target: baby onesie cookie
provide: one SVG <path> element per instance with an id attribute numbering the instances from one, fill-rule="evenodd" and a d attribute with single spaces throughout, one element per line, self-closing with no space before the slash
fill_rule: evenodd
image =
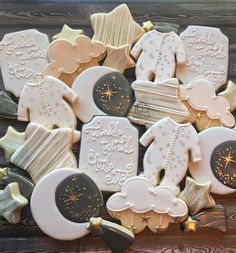
<path id="1" fill-rule="evenodd" d="M 21 215 L 21 209 L 24 207 L 28 204 L 28 200 L 23 196 L 22 196 L 20 192 L 18 183 L 14 182 L 9 184 L 3 189 L 5 190 L 0 190 L 0 216 L 3 216 L 9 223 L 14 224 L 21 222 L 20 221 Z"/>
<path id="2" fill-rule="evenodd" d="M 36 123 L 29 123 L 25 131 L 25 137 L 24 144 L 15 151 L 11 158 L 11 162 L 19 167 L 28 171 L 31 177 L 35 183 L 43 176 L 56 168 L 69 167 L 73 168 L 77 168 L 77 162 L 75 157 L 71 149 L 72 148 L 72 144 L 78 142 L 80 138 L 80 132 L 69 128 L 60 128 L 52 130 L 48 130 Z"/>
<path id="3" fill-rule="evenodd" d="M 95 116 L 92 121 L 84 125 L 82 129 L 82 135 L 80 153 L 79 158 L 80 170 L 91 177 L 102 191 L 119 191 L 125 180 L 137 174 L 138 152 L 138 130 L 133 126 L 132 126 L 127 118 L 106 116 Z"/>
<path id="4" fill-rule="evenodd" d="M 214 208 L 216 204 L 215 203 L 214 199 L 211 197 L 210 192 L 211 183 L 200 184 L 196 182 L 191 178 L 187 176 L 186 181 L 185 187 L 184 190 L 177 196 L 181 199 L 186 203 L 188 207 L 190 212 L 192 215 L 196 215 L 200 211 L 203 209 L 210 208 Z"/>
<path id="5" fill-rule="evenodd" d="M 91 24 L 94 31 L 94 35 L 92 39 L 95 41 L 99 41 L 107 46 L 107 58 L 105 59 L 104 66 L 111 67 L 121 72 L 128 68 L 133 67 L 135 64 L 131 57 L 130 59 L 129 52 L 131 47 L 134 42 L 145 32 L 143 28 L 133 20 L 132 16 L 128 7 L 126 4 L 121 4 L 109 13 L 100 13 L 92 14 L 90 17 Z"/>
<path id="6" fill-rule="evenodd" d="M 213 120 L 218 120 L 218 125 L 223 125 L 229 127 L 235 126 L 235 120 L 234 116 L 230 113 L 230 106 L 228 102 L 224 97 L 220 96 L 216 96 L 215 90 L 211 82 L 207 80 L 201 79 L 196 79 L 192 81 L 186 86 L 182 86 L 180 89 L 180 95 L 179 95 L 182 100 L 186 100 L 190 107 L 191 118 L 189 119 L 191 123 L 195 122 L 198 129 L 201 130 L 210 127 Z M 217 125 L 215 121 L 215 125 Z"/>
<path id="7" fill-rule="evenodd" d="M 130 85 L 128 81 L 122 74 L 118 72 L 114 69 L 103 66 L 98 66 L 96 67 L 92 67 L 86 70 L 77 77 L 72 86 L 72 90 L 79 96 L 79 98 L 74 105 L 75 112 L 78 118 L 83 122 L 87 122 L 91 120 L 95 115 L 105 115 L 107 114 L 113 116 L 126 116 L 133 102 L 133 94 Z"/>
<path id="8" fill-rule="evenodd" d="M 4 91 L 0 91 L 0 118 L 15 119 L 17 119 L 17 105 L 12 99 L 7 92 Z"/>
<path id="9" fill-rule="evenodd" d="M 230 110 L 231 112 L 235 110 L 236 108 L 236 84 L 234 82 L 230 81 L 228 81 L 227 84 L 226 89 L 223 91 L 219 93 L 218 92 L 218 96 L 222 96 L 227 99 L 230 105 Z"/>
<path id="10" fill-rule="evenodd" d="M 165 80 L 174 77 L 176 61 L 180 64 L 185 63 L 185 53 L 182 41 L 179 37 L 175 32 L 161 33 L 155 30 L 152 30 L 141 37 L 131 50 L 130 54 L 137 60 L 136 67 L 135 71 L 137 80 L 152 81 L 156 82 Z"/>
<path id="11" fill-rule="evenodd" d="M 198 183 L 206 183 L 210 182 L 211 186 L 210 191 L 217 194 L 228 194 L 236 191 L 236 181 L 235 168 L 236 156 L 235 152 L 236 144 L 235 140 L 236 136 L 236 132 L 231 129 L 220 127 L 213 127 L 205 130 L 199 133 L 200 146 L 202 154 L 202 158 L 198 163 L 189 163 L 189 169 L 192 176 Z"/>
<path id="12" fill-rule="evenodd" d="M 4 155 L 6 159 L 10 158 L 13 153 L 22 145 L 23 145 L 25 137 L 25 133 L 23 132 L 19 132 L 13 128 L 14 127 L 9 126 L 6 133 L 0 140 L 0 149 L 1 147 L 4 151 Z"/>
<path id="13" fill-rule="evenodd" d="M 221 32 L 219 28 L 199 26 L 190 26 L 179 35 L 184 45 L 185 50 L 186 54 L 186 63 L 181 65 L 177 65 L 176 72 L 176 76 L 182 83 L 187 83 L 197 78 L 209 80 L 212 84 L 216 91 L 220 87 L 225 84 L 227 80 L 228 62 L 228 52 L 229 42 L 227 37 Z"/>
<path id="14" fill-rule="evenodd" d="M 180 220 L 185 219 L 188 213 L 188 208 L 184 202 L 176 197 L 174 193 L 166 187 L 154 186 L 144 177 L 133 177 L 127 180 L 126 180 L 121 189 L 121 191 L 114 194 L 108 199 L 106 206 L 109 213 L 112 217 L 121 221 L 122 225 L 126 227 L 135 233 L 139 233 L 147 226 L 154 232 L 160 232 L 167 228 L 170 222 L 178 219 Z"/>
<path id="15" fill-rule="evenodd" d="M 170 189 L 177 195 L 179 194 L 179 189 L 178 185 L 185 175 L 187 171 L 189 160 L 189 151 L 191 155 L 190 158 L 194 163 L 201 159 L 201 150 L 200 150 L 198 134 L 194 128 L 190 123 L 184 124 L 179 124 L 173 121 L 171 118 L 167 117 L 160 120 L 147 130 L 140 139 L 140 143 L 144 146 L 149 146 L 144 156 L 143 160 L 144 176 L 154 185 L 166 186 Z M 162 179 L 160 181 L 160 173 L 164 168 L 165 173 Z"/>
<path id="16" fill-rule="evenodd" d="M 77 71 L 77 76 L 79 73 L 77 70 L 79 68 L 80 64 L 90 63 L 88 66 L 92 65 L 91 64 L 91 60 L 98 59 L 95 63 L 97 65 L 98 61 L 104 59 L 106 52 L 106 47 L 102 43 L 98 42 L 91 41 L 90 38 L 84 35 L 79 35 L 73 43 L 63 39 L 58 39 L 52 42 L 49 46 L 48 51 L 48 55 L 50 62 L 46 68 L 44 74 L 47 75 L 51 75 L 55 77 L 59 78 L 62 73 L 69 74 L 75 73 Z"/>
<path id="17" fill-rule="evenodd" d="M 2 75 L 5 89 L 13 93 L 17 97 L 19 97 L 24 86 L 26 82 L 37 82 L 43 79 L 43 71 L 45 67 L 48 63 L 47 56 L 47 50 L 49 45 L 48 36 L 45 34 L 41 33 L 35 29 L 30 29 L 28 30 L 23 30 L 18 32 L 5 34 L 0 44 L 0 62 Z"/>
<path id="18" fill-rule="evenodd" d="M 182 122 L 188 119 L 189 115 L 188 109 L 186 107 L 179 97 L 179 83 L 176 77 L 168 80 L 160 82 L 155 83 L 147 81 L 139 81 L 137 80 L 132 83 L 132 87 L 135 93 L 135 98 L 136 100 L 129 112 L 128 117 L 133 123 L 144 125 L 148 128 L 156 122 L 161 119 L 168 116 L 172 118 L 175 122 Z"/>
<path id="19" fill-rule="evenodd" d="M 57 127 L 61 127 L 76 128 L 77 121 L 74 113 L 70 105 L 76 101 L 78 97 L 70 88 L 57 78 L 50 76 L 46 76 L 44 79 L 37 83 L 28 82 L 23 89 L 21 95 L 18 106 L 18 120 L 35 122 L 49 129 Z"/>
<path id="20" fill-rule="evenodd" d="M 62 39 L 69 41 L 70 43 L 74 43 L 74 42 L 78 36 L 82 35 L 83 33 L 84 35 L 84 31 L 80 29 L 76 30 L 78 29 L 73 29 L 68 26 L 69 25 L 64 24 L 61 31 L 57 34 L 52 37 L 53 40 Z"/>
<path id="21" fill-rule="evenodd" d="M 34 189 L 31 199 L 31 210 L 34 219 L 42 231 L 53 238 L 60 240 L 70 240 L 77 239 L 84 236 L 89 233 L 88 227 L 89 225 L 89 220 L 92 216 L 97 217 L 101 213 L 103 205 L 103 200 L 102 195 L 95 183 L 86 175 L 77 169 L 67 168 L 60 168 L 53 171 L 40 180 Z"/>

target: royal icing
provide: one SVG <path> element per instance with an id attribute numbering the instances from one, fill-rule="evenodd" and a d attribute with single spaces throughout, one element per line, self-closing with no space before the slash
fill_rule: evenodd
<path id="1" fill-rule="evenodd" d="M 13 33 L 5 34 L 0 44 L 0 62 L 4 85 L 5 89 L 13 93 L 17 97 L 19 97 L 24 86 L 26 82 L 37 82 L 43 79 L 43 71 L 45 67 L 48 63 L 47 56 L 47 50 L 49 45 L 48 36 L 34 29 L 30 29 Z"/>
<path id="2" fill-rule="evenodd" d="M 176 61 L 180 64 L 185 63 L 185 53 L 182 41 L 175 32 L 165 33 L 161 33 L 155 30 L 151 30 L 151 31 L 142 36 L 132 49 L 130 53 L 137 60 L 136 67 L 135 71 L 137 80 L 151 81 L 154 80 L 154 82 L 162 81 L 174 77 Z M 174 59 L 176 55 L 176 60 Z"/>
<path id="3" fill-rule="evenodd" d="M 185 50 L 186 54 L 186 63 L 182 65 L 178 65 L 176 71 L 176 77 L 185 84 L 197 78 L 206 79 L 210 81 L 216 90 L 221 86 L 226 83 L 227 79 L 228 63 L 228 52 L 229 42 L 227 37 L 221 32 L 219 28 L 199 26 L 189 26 L 186 30 L 181 33 L 180 37 L 184 45 Z"/>
<path id="4" fill-rule="evenodd" d="M 18 106 L 18 119 L 22 121 L 29 121 L 38 123 L 47 128 L 50 129 L 57 127 L 61 127 L 76 128 L 77 121 L 73 110 L 70 105 L 76 101 L 78 97 L 70 88 L 57 78 L 50 76 L 46 76 L 44 79 L 37 83 L 27 83 L 24 87 L 21 94 Z M 69 100 L 70 104 L 67 102 Z"/>
<path id="5" fill-rule="evenodd" d="M 153 185 L 159 184 L 167 187 L 177 194 L 179 193 L 178 185 L 185 175 L 188 167 L 189 157 L 189 150 L 191 153 L 190 159 L 195 162 L 201 160 L 201 153 L 199 143 L 199 139 L 196 131 L 190 123 L 184 124 L 179 124 L 173 121 L 171 118 L 167 117 L 160 120 L 147 130 L 140 139 L 140 143 L 145 146 L 149 146 L 145 153 L 143 161 L 144 175 Z M 160 174 L 162 170 L 166 170 L 163 177 L 160 181 Z"/>
<path id="6" fill-rule="evenodd" d="M 138 150 L 138 130 L 133 126 L 132 126 L 127 118 L 106 116 L 95 116 L 92 121 L 84 125 L 82 129 L 82 133 L 81 146 L 79 158 L 80 170 L 90 176 L 97 184 L 100 190 L 105 191 L 119 191 L 125 180 L 137 174 Z"/>

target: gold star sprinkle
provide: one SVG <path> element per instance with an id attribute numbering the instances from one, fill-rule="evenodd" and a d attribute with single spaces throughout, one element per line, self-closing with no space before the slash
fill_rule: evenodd
<path id="1" fill-rule="evenodd" d="M 194 231 L 194 233 L 197 229 L 197 221 L 192 219 L 191 217 L 188 217 L 187 221 L 184 222 L 184 230 L 185 232 Z"/>
<path id="2" fill-rule="evenodd" d="M 227 156 L 219 156 L 224 160 L 225 164 L 225 169 L 226 169 L 228 164 L 232 164 L 230 163 L 233 162 L 235 163 L 236 161 L 232 159 L 234 157 L 231 156 L 232 150 L 230 150 Z"/>
<path id="3" fill-rule="evenodd" d="M 143 22 L 143 26 L 142 26 L 145 31 L 148 32 L 155 28 L 155 25 L 150 21 L 145 21 L 147 22 Z"/>
<path id="4" fill-rule="evenodd" d="M 200 119 L 201 119 L 202 115 L 202 113 L 200 112 L 196 112 L 194 116 L 195 118 Z"/>
<path id="5" fill-rule="evenodd" d="M 107 86 L 107 90 L 104 92 L 100 94 L 104 95 L 109 98 L 109 101 L 111 101 L 111 97 L 114 96 L 112 95 L 118 92 L 112 91 L 112 88 L 111 90 L 108 84 Z"/>

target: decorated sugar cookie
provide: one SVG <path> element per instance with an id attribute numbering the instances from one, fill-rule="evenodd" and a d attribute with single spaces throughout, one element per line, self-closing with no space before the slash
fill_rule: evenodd
<path id="1" fill-rule="evenodd" d="M 92 14 L 90 17 L 91 24 L 94 32 L 93 40 L 101 42 L 107 46 L 107 58 L 105 59 L 104 66 L 112 67 L 122 73 L 126 69 L 135 66 L 135 63 L 129 55 L 130 49 L 133 43 L 145 32 L 143 28 L 133 20 L 132 16 L 128 7 L 126 4 L 121 4 L 109 13 L 100 13 Z"/>
<path id="2" fill-rule="evenodd" d="M 187 101 L 190 114 L 189 122 L 193 123 L 195 122 L 197 127 L 200 131 L 209 127 L 213 124 L 215 127 L 218 122 L 218 126 L 222 125 L 224 126 L 231 127 L 235 125 L 235 119 L 230 110 L 230 106 L 228 100 L 222 96 L 217 96 L 214 88 L 210 81 L 203 79 L 196 79 L 192 81 L 186 86 L 181 86 L 180 91 L 180 98 Z"/>
<path id="3" fill-rule="evenodd" d="M 218 94 L 218 96 L 222 96 L 227 99 L 230 105 L 230 110 L 233 111 L 236 109 L 236 84 L 234 82 L 230 81 L 229 82 L 228 80 L 226 89 Z"/>
<path id="4" fill-rule="evenodd" d="M 189 166 L 190 172 L 194 179 L 199 183 L 206 183 L 210 182 L 211 186 L 210 191 L 217 194 L 228 194 L 236 191 L 236 177 L 235 173 L 236 157 L 235 151 L 236 145 L 236 132 L 233 130 L 221 127 L 213 127 L 205 130 L 199 133 L 200 145 L 202 154 L 202 158 L 199 162 L 195 163 L 190 163 Z"/>
<path id="5" fill-rule="evenodd" d="M 62 39 L 69 41 L 70 43 L 74 43 L 74 42 L 78 36 L 82 35 L 84 32 L 83 30 L 79 29 L 73 29 L 68 26 L 69 25 L 64 24 L 61 31 L 57 34 L 55 34 L 52 38 L 53 40 Z"/>
<path id="6" fill-rule="evenodd" d="M 180 123 L 188 119 L 190 114 L 187 108 L 179 98 L 179 83 L 176 78 L 172 78 L 165 81 L 161 82 L 154 83 L 149 81 L 139 81 L 137 80 L 132 83 L 132 87 L 135 93 L 135 98 L 136 100 L 129 112 L 128 117 L 132 122 L 139 124 L 144 125 L 148 128 L 159 120 L 165 117 L 169 116 L 175 121 Z"/>
<path id="7" fill-rule="evenodd" d="M 197 163 L 201 158 L 201 150 L 200 150 L 198 134 L 194 128 L 190 123 L 184 124 L 179 124 L 168 117 L 160 120 L 147 130 L 140 139 L 140 143 L 144 146 L 149 146 L 145 153 L 143 161 L 144 175 L 154 186 L 158 184 L 167 187 L 177 194 L 179 193 L 178 185 L 185 175 L 187 171 L 190 155 L 190 160 Z M 163 178 L 160 181 L 160 172 L 164 169 L 165 171 Z"/>
<path id="8" fill-rule="evenodd" d="M 46 76 L 44 79 L 37 83 L 28 82 L 22 91 L 18 106 L 18 120 L 35 122 L 49 129 L 52 129 L 56 127 L 61 127 L 76 128 L 77 122 L 76 117 L 70 105 L 76 101 L 78 97 L 70 88 L 57 78 L 50 76 Z"/>
<path id="9" fill-rule="evenodd" d="M 3 78 L 4 86 L 6 90 L 11 92 L 17 97 L 19 97 L 24 86 L 28 82 L 37 82 L 43 79 L 43 71 L 45 67 L 48 63 L 47 56 L 47 50 L 49 45 L 48 36 L 45 34 L 41 33 L 35 29 L 30 29 L 13 33 L 5 34 L 0 44 L 0 58 L 1 70 Z"/>
<path id="10" fill-rule="evenodd" d="M 95 116 L 92 121 L 84 125 L 82 129 L 82 135 L 80 153 L 79 158 L 80 170 L 91 177 L 102 191 L 119 191 L 125 180 L 137 174 L 138 150 L 138 132 L 136 128 L 132 126 L 127 118 L 106 116 Z"/>
<path id="11" fill-rule="evenodd" d="M 174 77 L 176 61 L 180 64 L 185 63 L 185 53 L 182 41 L 175 32 L 161 33 L 155 30 L 151 30 L 151 31 L 142 36 L 132 49 L 130 53 L 137 60 L 136 67 L 135 71 L 137 80 L 152 81 L 156 82 L 165 80 Z"/>
<path id="12" fill-rule="evenodd" d="M 31 201 L 31 209 L 33 217 L 42 231 L 53 238 L 61 240 L 73 240 L 84 236 L 89 233 L 88 227 L 90 218 L 100 216 L 103 205 L 103 200 L 102 195 L 95 183 L 86 175 L 77 169 L 67 168 L 60 168 L 50 173 L 41 179 L 36 186 L 32 194 Z"/>
<path id="13" fill-rule="evenodd" d="M 174 193 L 166 187 L 159 187 L 161 186 L 154 187 L 145 177 L 133 177 L 124 182 L 120 192 L 114 194 L 107 200 L 106 206 L 109 213 L 112 217 L 120 220 L 123 226 L 128 228 L 135 233 L 140 233 L 147 225 L 153 233 L 161 232 L 168 228 L 169 223 L 182 220 L 183 221 L 188 213 L 188 209 L 186 205 L 182 200 L 178 199 Z"/>
<path id="14" fill-rule="evenodd" d="M 46 68 L 44 74 L 47 75 L 51 75 L 55 77 L 60 78 L 62 73 L 67 74 L 71 74 L 76 72 L 78 76 L 79 74 L 78 69 L 80 65 L 87 63 L 88 68 L 92 64 L 92 60 L 96 66 L 98 61 L 103 59 L 105 55 L 106 51 L 106 47 L 102 43 L 98 42 L 94 42 L 90 40 L 90 38 L 84 35 L 79 35 L 73 43 L 63 39 L 58 39 L 52 42 L 49 46 L 48 51 L 48 55 L 50 62 Z M 74 74 L 74 79 L 77 76 Z M 96 59 L 96 61 L 93 60 Z"/>
<path id="15" fill-rule="evenodd" d="M 184 45 L 185 50 L 186 54 L 186 64 L 178 65 L 176 71 L 176 76 L 180 81 L 184 83 L 188 83 L 193 80 L 197 78 L 206 79 L 210 81 L 216 90 L 220 87 L 225 84 L 227 80 L 228 62 L 228 58 L 229 42 L 227 37 L 221 32 L 219 28 L 199 26 L 189 26 L 186 30 L 181 33 L 180 37 Z"/>
<path id="16" fill-rule="evenodd" d="M 17 149 L 11 157 L 11 162 L 19 167 L 28 171 L 31 177 L 36 184 L 39 180 L 39 179 L 54 169 L 69 166 L 67 167 L 77 168 L 77 162 L 75 157 L 71 149 L 72 148 L 72 144 L 78 142 L 80 138 L 80 132 L 69 128 L 60 128 L 52 130 L 49 130 L 36 123 L 30 123 L 27 127 L 25 133 L 25 137 L 24 144 Z"/>
<path id="17" fill-rule="evenodd" d="M 9 223 L 14 224 L 19 223 L 20 221 L 22 208 L 26 206 L 28 204 L 28 200 L 23 196 L 22 196 L 20 192 L 18 183 L 14 182 L 9 184 L 2 190 L 0 190 L 0 216 L 3 216 Z"/>
<path id="18" fill-rule="evenodd" d="M 215 203 L 214 199 L 211 197 L 210 192 L 211 183 L 200 184 L 196 182 L 191 178 L 187 176 L 186 181 L 185 187 L 184 190 L 177 196 L 181 199 L 186 203 L 188 207 L 190 212 L 192 215 L 196 215 L 200 211 L 203 209 L 210 208 L 214 208 L 216 204 Z"/>
<path id="19" fill-rule="evenodd" d="M 133 94 L 130 85 L 128 81 L 122 74 L 111 68 L 101 66 L 93 67 L 86 70 L 77 77 L 72 86 L 72 89 L 79 97 L 74 106 L 75 111 L 77 116 L 81 121 L 86 123 L 90 120 L 96 115 L 105 115 L 107 114 L 113 116 L 126 116 L 133 102 Z"/>

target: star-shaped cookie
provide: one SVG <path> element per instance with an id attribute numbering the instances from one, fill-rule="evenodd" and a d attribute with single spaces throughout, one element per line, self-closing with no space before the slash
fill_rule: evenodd
<path id="1" fill-rule="evenodd" d="M 70 28 L 69 26 L 65 24 L 60 32 L 52 37 L 53 40 L 60 39 L 64 39 L 72 43 L 73 43 L 78 36 L 83 34 L 84 33 L 83 30 L 79 29 L 78 30 Z"/>
<path id="2" fill-rule="evenodd" d="M 233 111 L 236 109 L 236 84 L 231 81 L 229 81 L 228 80 L 226 89 L 222 92 L 217 95 L 225 97 L 228 101 L 230 105 L 230 110 Z"/>
<path id="3" fill-rule="evenodd" d="M 28 204 L 28 200 L 24 197 L 21 195 L 18 184 L 15 182 L 7 185 L 4 190 L 0 190 L 0 216 L 3 216 L 9 223 L 13 224 L 20 223 L 21 209 L 24 207 Z"/>
<path id="4" fill-rule="evenodd" d="M 213 198 L 211 197 L 210 192 L 211 183 L 200 184 L 195 181 L 192 178 L 188 177 L 186 179 L 186 184 L 184 189 L 180 194 L 178 197 L 184 201 L 187 205 L 191 214 L 194 215 L 204 208 L 211 208 L 215 207 L 215 202 Z"/>
<path id="5" fill-rule="evenodd" d="M 130 58 L 129 54 L 129 50 L 128 45 L 125 45 L 120 47 L 116 47 L 108 46 L 107 49 L 107 56 L 103 64 L 104 66 L 108 66 L 113 68 L 117 70 L 122 73 L 127 69 L 135 66 L 135 62 Z"/>
<path id="6" fill-rule="evenodd" d="M 13 128 L 14 127 L 9 126 L 5 135 L 0 140 L 0 149 L 1 147 L 4 151 L 5 158 L 10 158 L 13 153 L 24 143 L 25 135 L 25 133 L 23 132 L 19 132 Z"/>

